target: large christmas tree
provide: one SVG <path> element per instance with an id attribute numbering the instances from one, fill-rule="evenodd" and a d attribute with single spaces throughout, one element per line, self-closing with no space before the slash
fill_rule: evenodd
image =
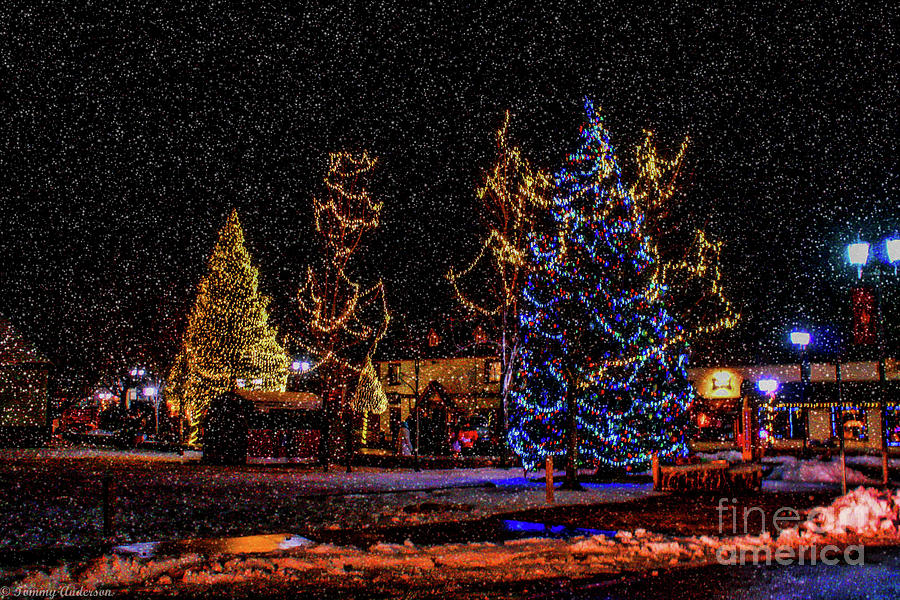
<path id="1" fill-rule="evenodd" d="M 684 452 L 685 410 L 692 397 L 685 370 L 686 354 L 679 328 L 663 304 L 665 290 L 643 229 L 642 217 L 623 182 L 620 167 L 600 116 L 586 99 L 586 123 L 582 128 L 580 149 L 568 156 L 566 166 L 556 175 L 556 189 L 551 210 L 557 233 L 532 236 L 531 259 L 538 266 L 529 275 L 523 298 L 522 324 L 525 340 L 521 387 L 514 395 L 510 442 L 527 467 L 534 467 L 549 455 L 566 455 L 566 484 L 576 486 L 578 464 L 627 466 L 646 462 L 654 451 L 666 456 Z"/>
<path id="2" fill-rule="evenodd" d="M 251 264 L 237 212 L 233 210 L 219 236 L 209 261 L 209 271 L 199 284 L 197 297 L 190 315 L 179 353 L 170 371 L 167 383 L 167 401 L 172 412 L 178 412 L 187 423 L 190 445 L 197 445 L 200 441 L 200 427 L 211 399 L 225 391 L 238 388 L 278 391 L 285 391 L 289 359 L 277 340 L 275 329 L 268 324 L 268 298 L 260 294 L 258 288 L 258 270 Z"/>

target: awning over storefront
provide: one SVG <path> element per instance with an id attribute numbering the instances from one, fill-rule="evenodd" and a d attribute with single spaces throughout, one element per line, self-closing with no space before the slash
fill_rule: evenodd
<path id="1" fill-rule="evenodd" d="M 783 384 L 776 394 L 776 406 L 794 408 L 823 408 L 843 406 L 847 407 L 870 408 L 877 408 L 881 399 L 882 387 L 878 382 L 851 382 L 843 383 L 840 387 L 840 396 L 838 385 L 833 382 L 819 382 L 806 384 L 798 382 L 788 382 Z M 884 399 L 886 406 L 900 408 L 900 381 L 889 381 L 884 384 Z"/>

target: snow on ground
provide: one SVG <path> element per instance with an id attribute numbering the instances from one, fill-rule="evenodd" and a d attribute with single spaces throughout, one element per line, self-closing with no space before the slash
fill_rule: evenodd
<path id="1" fill-rule="evenodd" d="M 81 570 L 65 567 L 19 575 L 12 589 L 57 589 L 70 583 L 90 589 L 105 588 L 137 588 L 168 592 L 252 581 L 260 590 L 272 586 L 346 585 L 356 582 L 365 587 L 381 581 L 403 581 L 414 587 L 418 585 L 434 586 L 443 582 L 496 584 L 505 581 L 561 577 L 576 578 L 614 572 L 712 564 L 744 551 L 802 548 L 842 541 L 841 535 L 852 534 L 855 540 L 900 543 L 900 494 L 861 487 L 827 507 L 815 509 L 800 527 L 783 530 L 774 540 L 767 532 L 759 536 L 721 537 L 699 536 L 685 537 L 663 536 L 640 529 L 608 535 L 601 534 L 564 539 L 526 539 L 494 543 L 488 542 L 426 546 L 378 543 L 366 549 L 292 541 L 290 549 L 259 555 L 205 555 L 198 553 L 147 559 L 109 555 L 96 560 Z"/>
<path id="2" fill-rule="evenodd" d="M 65 450 L 0 451 L 0 486 L 12 492 L 0 504 L 0 549 L 13 550 L 52 546 L 241 535 L 269 532 L 290 531 L 309 534 L 316 531 L 471 520 L 502 513 L 546 506 L 543 483 L 524 479 L 520 469 L 391 470 L 371 468 L 355 469 L 352 474 L 339 469 L 324 473 L 319 469 L 288 467 L 218 467 L 196 464 L 182 464 L 177 454 L 157 456 L 147 461 L 144 452 L 69 449 Z M 557 505 L 617 502 L 655 495 L 650 484 L 587 485 L 587 492 L 555 491 Z M 110 475 L 115 492 L 112 539 L 100 538 L 102 511 L 101 479 L 104 473 Z M 86 460 L 65 461 L 73 456 Z"/>
<path id="3" fill-rule="evenodd" d="M 724 450 L 712 453 L 695 453 L 698 457 L 705 461 L 722 460 L 734 463 L 735 462 L 742 462 L 743 458 L 742 452 L 738 450 Z"/>
<path id="4" fill-rule="evenodd" d="M 882 464 L 882 457 L 879 455 L 861 455 L 859 456 L 846 456 L 846 463 L 849 465 L 861 465 L 881 468 Z M 900 468 L 900 458 L 889 458 L 889 466 L 891 467 Z"/>
<path id="5" fill-rule="evenodd" d="M 807 483 L 812 484 L 825 483 L 832 484 L 841 482 L 840 457 L 835 457 L 828 461 L 823 461 L 817 458 L 807 459 L 801 459 L 791 456 L 777 455 L 764 457 L 761 462 L 776 465 L 765 478 L 770 481 Z M 878 483 L 848 465 L 881 466 L 881 456 L 847 456 L 846 461 L 847 467 L 846 472 L 848 485 L 861 485 Z M 713 453 L 697 453 L 702 460 L 726 460 L 730 462 L 741 462 L 742 458 L 741 452 L 732 450 Z M 891 459 L 891 466 L 900 466 L 900 459 Z"/>
<path id="6" fill-rule="evenodd" d="M 841 467 L 839 459 L 834 459 L 828 462 L 813 459 L 807 460 L 801 460 L 794 457 L 783 456 L 778 458 L 776 465 L 766 479 L 783 481 L 806 482 L 841 483 Z M 847 481 L 849 485 L 872 484 L 877 483 L 853 468 L 847 467 L 846 472 Z"/>
<path id="7" fill-rule="evenodd" d="M 101 459 L 111 461 L 134 461 L 174 463 L 185 463 L 199 461 L 202 453 L 198 451 L 185 451 L 183 455 L 173 452 L 165 452 L 147 449 L 120 449 L 79 446 L 40 448 L 8 448 L 0 449 L 0 460 L 39 460 L 62 459 Z"/>

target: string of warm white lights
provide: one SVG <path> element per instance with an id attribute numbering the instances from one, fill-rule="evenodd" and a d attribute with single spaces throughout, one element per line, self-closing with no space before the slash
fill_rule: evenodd
<path id="1" fill-rule="evenodd" d="M 310 370 L 324 371 L 332 378 L 331 385 L 341 385 L 348 372 L 360 375 L 360 387 L 370 386 L 365 374 L 378 342 L 385 335 L 390 317 L 381 280 L 368 287 L 352 280 L 348 274 L 351 259 L 365 233 L 379 227 L 382 203 L 374 201 L 364 182 L 378 162 L 365 151 L 359 154 L 343 152 L 329 154 L 329 169 L 324 179 L 327 192 L 325 199 L 314 198 L 315 229 L 324 243 L 324 252 L 318 267 L 309 267 L 297 295 L 297 300 L 305 331 L 296 341 L 315 360 Z"/>
<path id="2" fill-rule="evenodd" d="M 200 445 L 201 423 L 213 398 L 236 387 L 244 387 L 272 391 L 285 391 L 289 359 L 277 338 L 277 331 L 268 324 L 268 299 L 258 292 L 258 269 L 252 265 L 244 240 L 244 235 L 236 211 L 232 211 L 219 236 L 209 261 L 209 271 L 199 284 L 197 296 L 187 324 L 180 349 L 167 378 L 166 399 L 171 414 L 180 413 L 187 423 L 189 445 Z"/>
<path id="3" fill-rule="evenodd" d="M 519 147 L 510 144 L 508 133 L 510 114 L 507 110 L 503 123 L 496 133 L 498 157 L 492 169 L 485 174 L 484 183 L 477 191 L 477 197 L 482 201 L 488 224 L 488 229 L 478 253 L 469 264 L 458 270 L 452 269 L 445 275 L 452 286 L 457 299 L 468 311 L 487 316 L 496 316 L 517 302 L 521 291 L 520 280 L 530 264 L 525 260 L 528 249 L 528 237 L 533 230 L 535 210 L 549 208 L 549 192 L 552 184 L 549 174 L 533 167 L 523 156 Z M 477 268 L 491 272 L 491 297 L 481 302 L 472 299 L 472 292 L 463 290 L 461 283 Z M 485 287 L 471 284 L 482 292 Z M 482 265 L 485 260 L 490 261 L 489 265 Z"/>

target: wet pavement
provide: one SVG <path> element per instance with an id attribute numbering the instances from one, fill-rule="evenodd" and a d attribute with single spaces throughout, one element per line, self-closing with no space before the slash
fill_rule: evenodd
<path id="1" fill-rule="evenodd" d="M 785 566 L 719 565 L 690 569 L 673 570 L 594 581 L 578 582 L 538 591 L 529 598 L 612 600 L 664 598 L 674 600 L 701 598 L 731 600 L 867 600 L 900 598 L 900 547 L 865 547 L 863 564 L 794 564 Z M 494 597 L 520 597 L 518 593 L 507 596 L 501 593 Z"/>

